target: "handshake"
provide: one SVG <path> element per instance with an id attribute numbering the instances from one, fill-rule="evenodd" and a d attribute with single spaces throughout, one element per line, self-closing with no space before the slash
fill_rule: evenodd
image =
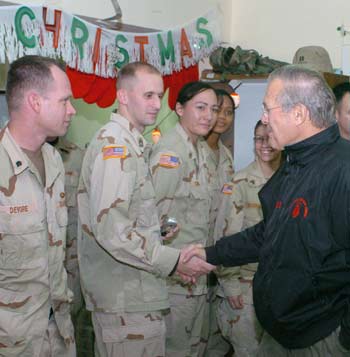
<path id="1" fill-rule="evenodd" d="M 204 248 L 201 244 L 194 244 L 183 248 L 181 250 L 180 256 L 176 270 L 176 274 L 180 276 L 183 281 L 189 283 L 196 283 L 196 279 L 202 275 L 207 274 L 217 267 L 206 262 L 206 254 Z"/>

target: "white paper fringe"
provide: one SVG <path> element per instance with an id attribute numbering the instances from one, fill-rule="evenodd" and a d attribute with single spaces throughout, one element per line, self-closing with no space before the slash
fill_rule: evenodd
<path id="1" fill-rule="evenodd" d="M 62 11 L 60 33 L 57 50 L 53 46 L 54 33 L 46 30 L 43 22 L 41 6 L 29 6 L 35 16 L 35 20 L 30 20 L 28 16 L 22 16 L 21 26 L 27 37 L 36 36 L 36 46 L 32 48 L 24 47 L 22 42 L 18 40 L 15 27 L 15 14 L 22 6 L 0 6 L 0 63 L 5 63 L 6 58 L 10 63 L 21 56 L 29 54 L 37 54 L 54 58 L 62 58 L 68 66 L 86 73 L 94 73 L 99 76 L 106 77 L 116 77 L 116 70 L 115 63 L 123 58 L 114 40 L 118 34 L 122 34 L 129 40 L 119 45 L 128 51 L 130 62 L 140 60 L 140 45 L 134 42 L 134 36 L 148 36 L 149 43 L 144 46 L 146 61 L 159 69 L 162 74 L 170 74 L 174 71 L 179 71 L 184 67 L 190 67 L 209 55 L 220 43 L 220 36 L 219 15 L 217 10 L 213 10 L 204 16 L 209 22 L 201 27 L 211 32 L 213 40 L 211 45 L 200 46 L 201 42 L 205 41 L 207 37 L 197 32 L 196 27 L 197 19 L 184 26 L 171 30 L 175 54 L 175 61 L 165 58 L 165 65 L 162 66 L 157 33 L 132 33 L 120 32 L 102 29 L 99 54 L 99 60 L 94 71 L 92 59 L 96 32 L 98 27 L 81 19 L 88 29 L 89 34 L 88 39 L 83 45 L 83 58 L 81 58 L 78 47 L 73 43 L 71 31 L 73 16 Z M 184 27 L 192 52 L 192 57 L 185 56 L 181 59 L 181 31 Z M 53 23 L 54 15 L 54 9 L 48 9 L 47 23 Z M 159 32 L 163 40 L 165 46 L 167 46 L 168 31 Z"/>

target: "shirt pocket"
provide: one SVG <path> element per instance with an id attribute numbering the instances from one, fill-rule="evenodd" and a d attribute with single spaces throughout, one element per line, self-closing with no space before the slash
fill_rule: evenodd
<path id="1" fill-rule="evenodd" d="M 4 206 L 0 206 L 0 269 L 21 269 L 34 268 L 41 265 L 41 263 L 39 258 L 42 253 L 43 242 L 44 236 L 45 224 L 37 211 L 28 213 L 14 214 L 8 213 L 9 209 L 8 207 L 4 210 Z"/>
<path id="2" fill-rule="evenodd" d="M 188 211 L 187 220 L 195 225 L 207 225 L 209 221 L 210 199 L 209 192 L 202 187 L 204 186 L 196 185 L 191 185 L 188 202 Z"/>
<path id="3" fill-rule="evenodd" d="M 138 225 L 141 226 L 150 227 L 155 225 L 159 225 L 158 216 L 155 201 L 155 193 L 154 188 L 149 176 L 146 176 L 139 184 L 140 201 L 139 208 L 139 213 L 137 219 Z"/>

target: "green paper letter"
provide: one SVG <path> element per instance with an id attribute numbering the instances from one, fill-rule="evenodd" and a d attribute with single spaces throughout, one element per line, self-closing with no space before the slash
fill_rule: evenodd
<path id="1" fill-rule="evenodd" d="M 116 46 L 119 50 L 119 51 L 124 57 L 125 58 L 121 61 L 117 61 L 115 64 L 115 65 L 119 70 L 124 64 L 129 63 L 129 55 L 126 49 L 119 46 L 118 42 L 124 42 L 122 43 L 128 42 L 127 38 L 123 35 L 121 34 L 117 34 L 115 42 L 116 42 Z"/>
<path id="2" fill-rule="evenodd" d="M 206 18 L 201 17 L 199 18 L 198 18 L 196 26 L 197 32 L 206 36 L 207 40 L 206 46 L 209 47 L 213 42 L 213 38 L 211 32 L 206 29 L 200 27 L 201 24 L 207 25 L 208 21 Z M 205 46 L 203 39 L 200 44 L 201 47 Z"/>
<path id="3" fill-rule="evenodd" d="M 22 20 L 23 16 L 27 15 L 31 20 L 35 20 L 35 15 L 33 11 L 29 8 L 24 6 L 24 7 L 19 8 L 15 15 L 15 28 L 18 40 L 23 44 L 23 46 L 30 48 L 34 48 L 36 45 L 36 40 L 34 34 L 30 37 L 26 37 L 22 27 Z"/>
<path id="4" fill-rule="evenodd" d="M 88 29 L 84 22 L 80 21 L 78 18 L 74 17 L 72 22 L 71 31 L 72 40 L 74 44 L 78 47 L 80 57 L 81 57 L 82 60 L 84 57 L 83 44 L 87 41 L 89 34 Z M 78 37 L 76 37 L 76 31 L 77 29 L 81 30 L 82 34 L 82 36 Z"/>
<path id="5" fill-rule="evenodd" d="M 175 54 L 173 40 L 171 31 L 168 31 L 167 38 L 167 47 L 165 47 L 163 40 L 160 33 L 157 35 L 159 48 L 161 59 L 161 65 L 164 66 L 165 64 L 165 58 L 168 59 L 171 57 L 171 60 L 174 64 L 175 60 Z"/>

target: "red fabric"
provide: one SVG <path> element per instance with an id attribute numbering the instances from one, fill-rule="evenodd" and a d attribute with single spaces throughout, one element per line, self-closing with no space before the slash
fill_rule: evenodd
<path id="1" fill-rule="evenodd" d="M 170 75 L 163 76 L 164 85 L 165 89 L 169 88 L 169 97 L 168 99 L 169 107 L 174 110 L 176 102 L 177 97 L 180 90 L 186 83 L 199 80 L 199 69 L 198 64 L 192 66 L 187 68 L 183 68 L 180 72 L 174 72 Z"/>
<path id="2" fill-rule="evenodd" d="M 97 100 L 96 104 L 100 107 L 102 108 L 106 108 L 110 106 L 115 102 L 116 98 L 116 78 L 109 78 L 106 86 L 105 91 L 103 96 Z"/>
<path id="3" fill-rule="evenodd" d="M 110 107 L 114 102 L 116 98 L 116 78 L 107 78 L 99 77 L 93 74 L 87 74 L 68 67 L 67 67 L 66 71 L 70 81 L 74 98 L 81 98 L 89 104 L 95 103 L 102 108 Z M 199 69 L 197 64 L 188 68 L 184 68 L 178 72 L 174 72 L 170 75 L 163 76 L 164 85 L 165 89 L 169 88 L 169 107 L 174 110 L 179 90 L 181 89 L 183 85 L 189 82 L 199 80 Z"/>
<path id="4" fill-rule="evenodd" d="M 66 68 L 66 72 L 69 78 L 71 85 L 73 96 L 75 98 L 81 98 L 85 96 L 90 90 L 93 86 L 96 76 L 93 74 L 89 74 L 81 72 L 67 66 Z"/>

